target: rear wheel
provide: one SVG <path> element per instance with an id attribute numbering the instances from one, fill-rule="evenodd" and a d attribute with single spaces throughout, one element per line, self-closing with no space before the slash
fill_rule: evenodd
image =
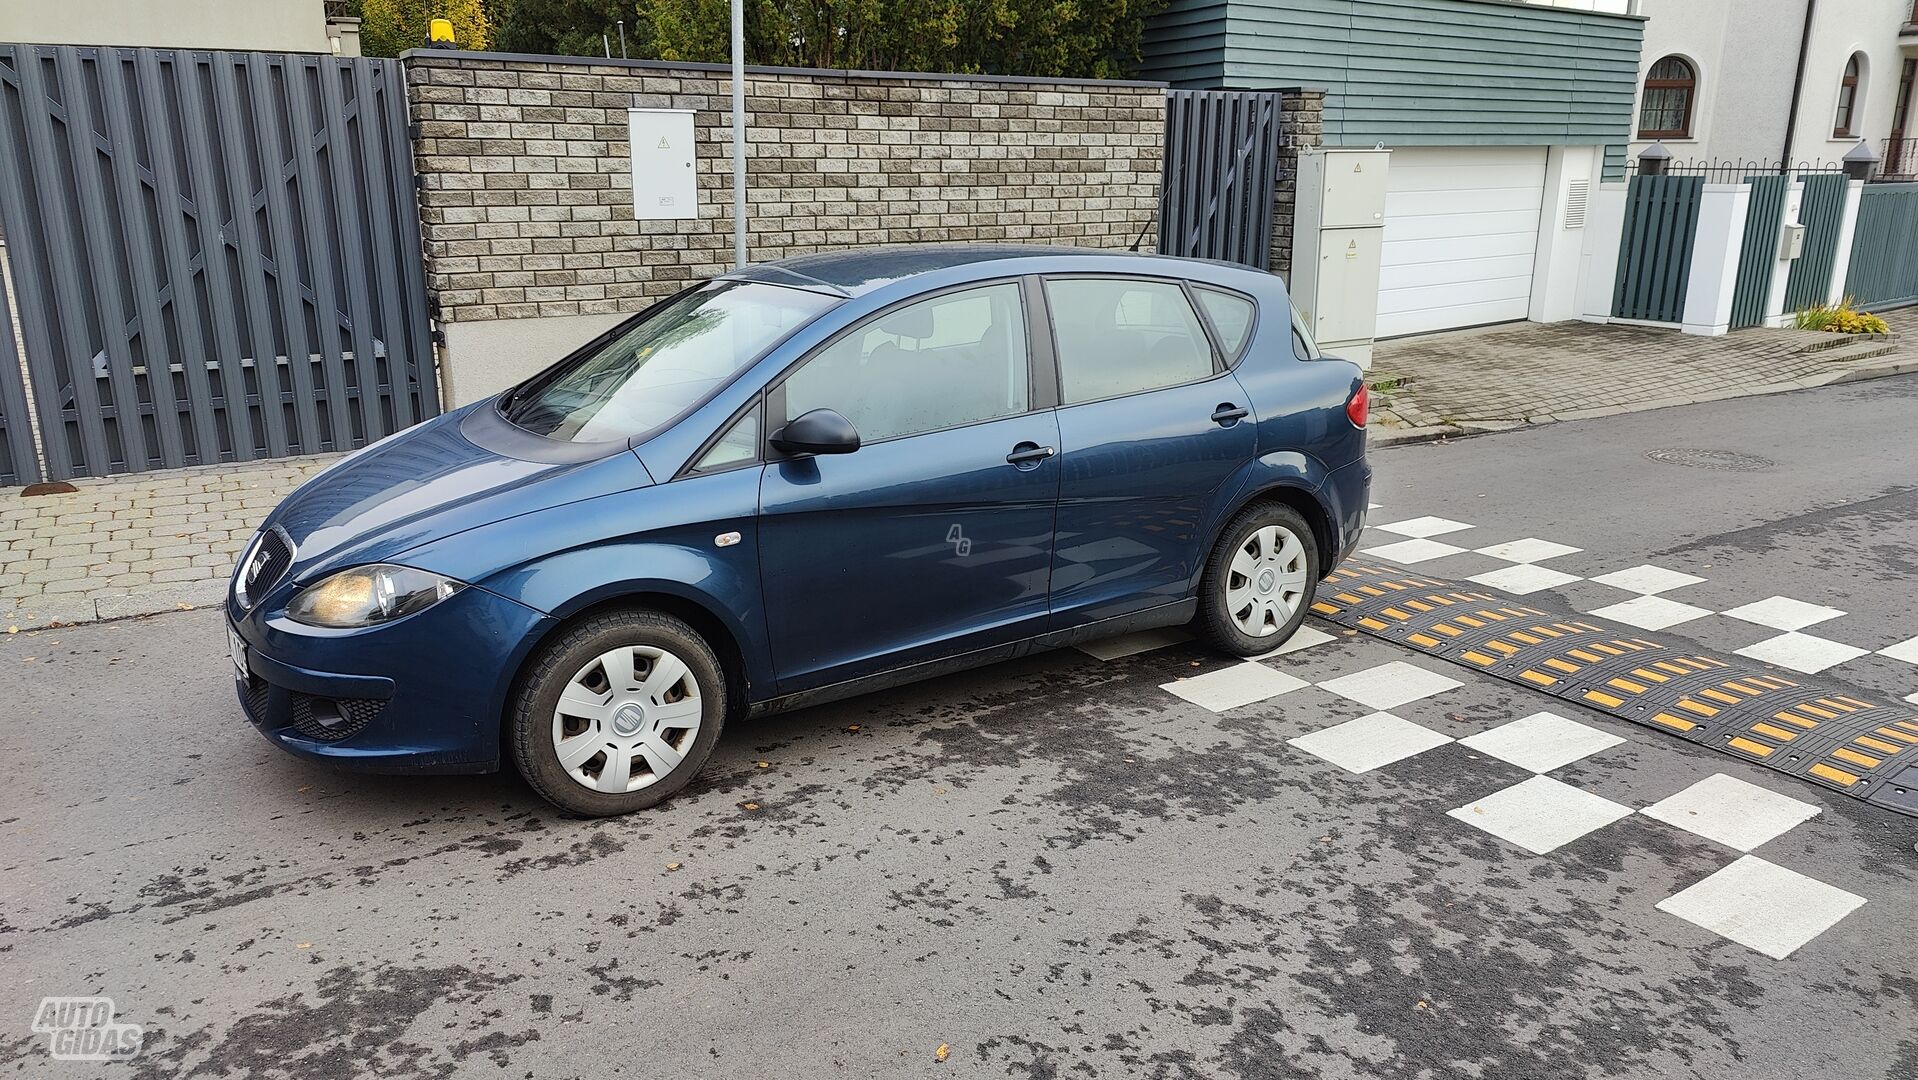
<path id="1" fill-rule="evenodd" d="M 1300 626 L 1311 603 L 1319 576 L 1320 556 L 1312 530 L 1295 510 L 1281 504 L 1264 502 L 1245 509 L 1227 526 L 1209 559 L 1200 586 L 1198 629 L 1209 644 L 1234 655 L 1249 656 L 1267 652 L 1285 643 Z"/>
<path id="2" fill-rule="evenodd" d="M 566 811 L 589 816 L 614 816 L 658 805 L 685 786 L 702 767 L 717 740 L 727 713 L 726 685 L 716 656 L 706 642 L 683 621 L 651 610 L 598 614 L 572 627 L 541 651 L 522 681 L 516 698 L 512 734 L 515 758 L 523 775 L 539 794 Z"/>

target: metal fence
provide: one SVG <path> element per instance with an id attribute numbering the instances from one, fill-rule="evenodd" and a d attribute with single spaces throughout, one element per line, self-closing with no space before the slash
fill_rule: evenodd
<path id="1" fill-rule="evenodd" d="M 1281 94 L 1274 92 L 1169 90 L 1158 251 L 1167 254 L 1224 260 L 1264 269 L 1269 267 L 1274 195 L 1279 178 L 1282 125 Z"/>
<path id="2" fill-rule="evenodd" d="M 1799 258 L 1793 262 L 1785 290 L 1784 310 L 1791 312 L 1827 302 L 1841 234 L 1849 180 L 1842 173 L 1805 176 L 1799 221 L 1806 227 L 1803 250 Z"/>
<path id="3" fill-rule="evenodd" d="M 1918 183 L 1883 183 L 1867 185 L 1862 193 L 1846 277 L 1846 291 L 1860 306 L 1893 307 L 1918 303 Z"/>
<path id="4" fill-rule="evenodd" d="M 11 256 L 27 365 L 50 479 L 351 449 L 436 413 L 437 401 L 402 72 L 397 61 L 308 55 L 0 44 L 0 212 Z M 0 395 L 10 434 L 21 421 Z"/>
<path id="5" fill-rule="evenodd" d="M 1735 283 L 1730 325 L 1734 329 L 1756 327 L 1764 322 L 1769 306 L 1785 205 L 1791 182 L 1791 176 L 1774 174 L 1749 176 L 1751 191 Z"/>
<path id="6" fill-rule="evenodd" d="M 1682 322 L 1704 183 L 1702 176 L 1634 176 L 1629 183 L 1612 313 L 1615 317 L 1665 323 Z"/>

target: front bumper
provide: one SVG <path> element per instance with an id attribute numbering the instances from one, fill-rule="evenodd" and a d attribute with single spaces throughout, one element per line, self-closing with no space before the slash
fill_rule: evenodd
<path id="1" fill-rule="evenodd" d="M 537 611 L 473 586 L 418 614 L 389 625 L 346 631 L 323 630 L 292 623 L 281 614 L 286 597 L 272 597 L 252 612 L 243 612 L 230 597 L 226 608 L 229 624 L 246 651 L 247 678 L 235 671 L 237 697 L 248 719 L 266 738 L 294 755 L 360 771 L 485 773 L 499 768 L 501 715 L 518 664 L 550 621 Z"/>

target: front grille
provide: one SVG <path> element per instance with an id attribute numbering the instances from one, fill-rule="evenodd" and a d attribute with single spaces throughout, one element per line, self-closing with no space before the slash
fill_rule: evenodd
<path id="1" fill-rule="evenodd" d="M 250 676 L 246 682 L 244 688 L 244 707 L 250 718 L 256 721 L 265 721 L 269 686 L 264 680 L 257 676 Z"/>
<path id="2" fill-rule="evenodd" d="M 246 566 L 242 568 L 241 593 L 243 601 L 249 606 L 258 603 L 267 591 L 277 584 L 290 567 L 294 557 L 294 547 L 277 527 L 263 533 Z"/>
<path id="3" fill-rule="evenodd" d="M 385 699 L 334 699 L 294 693 L 291 705 L 291 724 L 302 736 L 319 741 L 337 742 L 357 734 L 379 715 L 386 705 Z"/>

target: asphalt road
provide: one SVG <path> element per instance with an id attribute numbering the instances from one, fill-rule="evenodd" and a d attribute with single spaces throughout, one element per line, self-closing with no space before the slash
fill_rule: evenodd
<path id="1" fill-rule="evenodd" d="M 1358 775 L 1286 743 L 1372 710 L 1313 685 L 1217 714 L 1159 688 L 1229 666 L 1187 643 L 1110 662 L 1067 651 L 730 729 L 701 782 L 660 811 L 604 823 L 562 819 L 513 777 L 406 779 L 343 776 L 287 758 L 248 729 L 233 700 L 217 613 L 198 611 L 0 639 L 0 743 L 12 775 L 0 791 L 0 971 L 0 1065 L 17 1071 L 96 1076 L 101 1068 L 51 1063 L 28 1021 L 43 994 L 106 994 L 147 1034 L 132 1076 L 918 1076 L 1899 1078 L 1918 1076 L 1918 821 L 1370 639 L 1344 637 L 1265 663 L 1312 684 L 1400 660 L 1463 683 L 1393 712 L 1443 736 L 1462 737 L 1547 709 L 1627 740 L 1550 775 L 1635 809 L 1720 773 L 1811 804 L 1818 815 L 1755 849 L 1764 859 L 1860 896 L 1866 903 L 1779 961 L 1655 907 L 1739 856 L 1725 846 L 1636 813 L 1539 856 L 1447 815 L 1532 774 L 1453 742 Z M 1378 452 L 1377 523 L 1435 514 L 1475 526 L 1441 538 L 1469 548 L 1534 536 L 1585 549 L 1546 563 L 1585 577 L 1648 562 L 1707 578 L 1671 596 L 1717 611 L 1780 593 L 1847 612 L 1810 630 L 1872 650 L 1917 635 L 1918 380 L 1904 378 Z M 1918 666 L 1868 655 L 1825 673 L 1879 696 L 1918 692 Z M 1671 628 L 1714 649 L 1737 649 L 1776 632 L 1716 615 Z M 1659 464 L 1646 449 L 1707 449 L 1766 458 L 1750 472 Z M 1468 553 L 1423 566 L 1456 578 L 1504 564 Z M 1556 594 L 1582 608 L 1620 598 L 1582 580 Z"/>

